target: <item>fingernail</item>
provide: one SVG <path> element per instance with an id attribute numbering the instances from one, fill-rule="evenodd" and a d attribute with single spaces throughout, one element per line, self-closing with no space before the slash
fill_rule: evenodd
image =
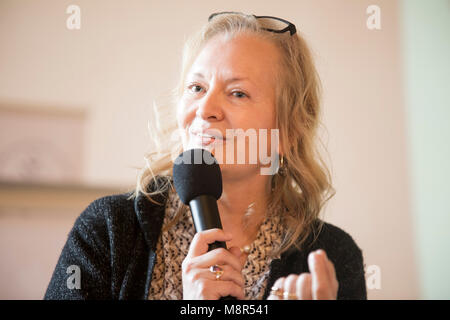
<path id="1" fill-rule="evenodd" d="M 320 258 L 318 253 L 314 253 L 313 258 L 313 263 L 317 263 Z"/>
<path id="2" fill-rule="evenodd" d="M 316 262 L 320 260 L 321 258 L 321 256 L 323 256 L 321 252 L 319 251 L 321 250 L 318 250 L 314 252 L 313 257 L 313 261 Z"/>
<path id="3" fill-rule="evenodd" d="M 326 253 L 323 249 L 321 249 L 321 253 L 324 258 L 327 259 L 328 259 L 328 257 Z"/>
<path id="4" fill-rule="evenodd" d="M 317 256 L 318 255 L 325 256 L 325 254 L 324 250 L 320 249 L 316 251 Z"/>

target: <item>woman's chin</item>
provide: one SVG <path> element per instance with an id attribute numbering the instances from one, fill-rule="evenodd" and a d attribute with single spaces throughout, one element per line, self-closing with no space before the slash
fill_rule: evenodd
<path id="1" fill-rule="evenodd" d="M 220 166 L 221 171 L 223 180 L 241 180 L 255 175 L 260 174 L 260 168 L 258 165 L 240 164 L 233 164 L 221 163 Z"/>

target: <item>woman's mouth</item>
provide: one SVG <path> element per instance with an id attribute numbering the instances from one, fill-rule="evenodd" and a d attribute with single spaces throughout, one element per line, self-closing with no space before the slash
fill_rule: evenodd
<path id="1" fill-rule="evenodd" d="M 199 145 L 206 146 L 212 144 L 215 140 L 216 142 L 216 138 L 215 136 L 207 135 L 197 134 L 192 136 L 196 144 L 201 144 Z"/>
<path id="2" fill-rule="evenodd" d="M 192 140 L 196 145 L 207 146 L 215 142 L 221 142 L 225 139 L 222 137 L 218 135 L 214 135 L 203 132 L 190 132 L 190 135 Z"/>

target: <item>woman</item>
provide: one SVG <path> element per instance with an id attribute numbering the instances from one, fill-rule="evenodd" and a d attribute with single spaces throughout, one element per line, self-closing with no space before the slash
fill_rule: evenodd
<path id="1" fill-rule="evenodd" d="M 148 166 L 141 172 L 135 192 L 101 198 L 90 204 L 77 220 L 68 238 L 46 293 L 46 299 L 211 299 L 231 296 L 241 299 L 366 299 L 366 293 L 362 253 L 351 237 L 340 229 L 319 219 L 319 213 L 333 192 L 328 171 L 316 151 L 316 133 L 319 122 L 319 82 L 309 49 L 292 24 L 276 17 L 259 17 L 237 13 L 212 14 L 208 23 L 185 44 L 180 84 L 174 94 L 177 107 L 177 125 L 182 133 L 181 141 L 169 150 L 160 151 L 148 158 Z M 260 140 L 260 129 L 277 130 L 280 141 L 267 140 L 270 151 L 276 142 L 280 165 L 279 171 L 271 175 L 261 175 L 262 161 L 238 163 L 220 162 L 223 182 L 223 192 L 218 204 L 223 229 L 213 229 L 196 233 L 188 207 L 182 204 L 172 186 L 172 157 L 185 149 L 200 147 L 214 152 L 231 142 L 226 133 L 230 129 L 257 132 Z M 74 265 L 80 268 L 81 282 L 79 288 L 71 289 L 67 268 Z M 225 241 L 229 249 L 216 249 L 208 252 L 208 244 L 215 241 Z M 244 151 L 249 155 L 250 147 L 246 142 Z"/>

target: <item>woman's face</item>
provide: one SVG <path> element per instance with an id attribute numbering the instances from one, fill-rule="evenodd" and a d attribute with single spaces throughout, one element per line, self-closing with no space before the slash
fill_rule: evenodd
<path id="1" fill-rule="evenodd" d="M 221 36 L 215 37 L 208 42 L 197 57 L 187 75 L 183 94 L 178 104 L 177 117 L 179 127 L 183 129 L 183 145 L 185 150 L 193 148 L 203 148 L 211 151 L 216 157 L 219 149 L 223 151 L 223 159 L 219 161 L 223 177 L 242 177 L 256 173 L 261 166 L 258 149 L 262 148 L 259 129 L 267 129 L 267 149 L 266 154 L 270 156 L 271 141 L 270 136 L 271 129 L 276 128 L 275 111 L 275 77 L 279 53 L 274 44 L 256 37 L 248 35 L 241 35 L 227 41 Z M 237 133 L 242 132 L 247 134 L 244 146 L 237 142 L 237 136 L 230 136 L 232 132 Z M 254 146 L 249 145 L 254 142 L 249 136 L 256 132 L 258 138 L 256 156 Z M 245 164 L 238 160 L 242 155 L 245 159 Z M 255 156 L 259 159 L 256 163 L 250 159 Z"/>

